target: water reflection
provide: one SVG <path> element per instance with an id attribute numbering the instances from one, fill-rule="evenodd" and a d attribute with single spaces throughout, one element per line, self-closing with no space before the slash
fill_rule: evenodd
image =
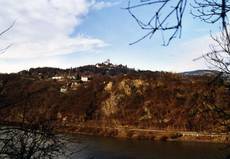
<path id="1" fill-rule="evenodd" d="M 97 159 L 225 159 L 228 153 L 226 149 L 223 150 L 224 146 L 223 144 L 203 143 L 174 142 L 158 142 L 130 140 L 126 140 L 109 138 L 103 137 L 81 136 L 75 136 L 72 140 L 72 149 L 77 150 L 83 149 L 72 157 L 75 159 L 84 159 L 88 158 Z"/>

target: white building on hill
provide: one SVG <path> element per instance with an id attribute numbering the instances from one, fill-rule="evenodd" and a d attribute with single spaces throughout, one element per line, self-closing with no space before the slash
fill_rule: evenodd
<path id="1" fill-rule="evenodd" d="M 81 79 L 81 81 L 86 82 L 90 79 L 89 78 L 84 76 L 82 76 Z"/>

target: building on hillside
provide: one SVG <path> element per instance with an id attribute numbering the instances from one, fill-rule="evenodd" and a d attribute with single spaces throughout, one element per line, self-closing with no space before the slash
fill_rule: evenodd
<path id="1" fill-rule="evenodd" d="M 61 81 L 65 79 L 64 78 L 63 76 L 53 76 L 52 79 L 55 80 Z"/>
<path id="2" fill-rule="evenodd" d="M 81 81 L 86 82 L 90 81 L 89 80 L 89 77 L 85 76 L 82 76 L 81 79 Z"/>
<path id="3" fill-rule="evenodd" d="M 38 73 L 38 78 L 40 79 L 44 79 L 44 77 L 42 73 Z"/>
<path id="4" fill-rule="evenodd" d="M 69 76 L 71 75 L 67 76 L 67 79 L 76 80 L 76 76 Z"/>
<path id="5" fill-rule="evenodd" d="M 99 64 L 96 64 L 96 67 L 99 68 L 101 67 L 101 64 L 97 63 Z"/>
<path id="6" fill-rule="evenodd" d="M 60 90 L 61 93 L 65 93 L 69 90 L 67 88 L 63 87 L 61 87 Z"/>

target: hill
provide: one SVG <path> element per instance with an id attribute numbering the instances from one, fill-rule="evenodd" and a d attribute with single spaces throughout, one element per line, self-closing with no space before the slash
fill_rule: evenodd
<path id="1" fill-rule="evenodd" d="M 217 73 L 221 73 L 220 72 L 213 70 L 196 70 L 192 71 L 186 72 L 181 73 L 188 76 L 199 76 L 208 75 L 213 76 L 219 74 Z"/>
<path id="2" fill-rule="evenodd" d="M 225 128 L 219 120 L 216 120 L 218 116 L 212 109 L 216 106 L 228 111 L 230 106 L 230 100 L 229 85 L 223 80 L 219 80 L 213 83 L 210 83 L 215 76 L 206 75 L 188 76 L 165 72 L 137 71 L 121 65 L 107 65 L 105 66 L 90 65 L 72 69 L 42 68 L 36 68 L 14 74 L 0 74 L 0 118 L 1 122 L 20 122 L 25 119 L 28 122 L 50 119 L 53 118 L 59 127 L 70 127 L 69 131 L 90 132 L 97 134 L 106 134 L 110 136 L 116 136 L 111 132 L 99 131 L 98 128 L 108 128 L 126 127 L 140 129 L 147 129 L 207 132 L 224 132 Z M 89 129 L 90 127 L 95 129 Z"/>

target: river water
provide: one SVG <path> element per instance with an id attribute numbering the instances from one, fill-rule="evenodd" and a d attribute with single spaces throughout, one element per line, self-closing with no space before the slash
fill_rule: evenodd
<path id="1" fill-rule="evenodd" d="M 206 143 L 184 142 L 170 142 L 150 141 L 130 140 L 110 138 L 104 137 L 82 136 L 74 136 L 71 141 L 73 145 L 73 150 L 78 151 L 73 157 L 75 159 L 226 159 L 230 151 L 227 150 L 225 145 L 221 144 Z"/>

